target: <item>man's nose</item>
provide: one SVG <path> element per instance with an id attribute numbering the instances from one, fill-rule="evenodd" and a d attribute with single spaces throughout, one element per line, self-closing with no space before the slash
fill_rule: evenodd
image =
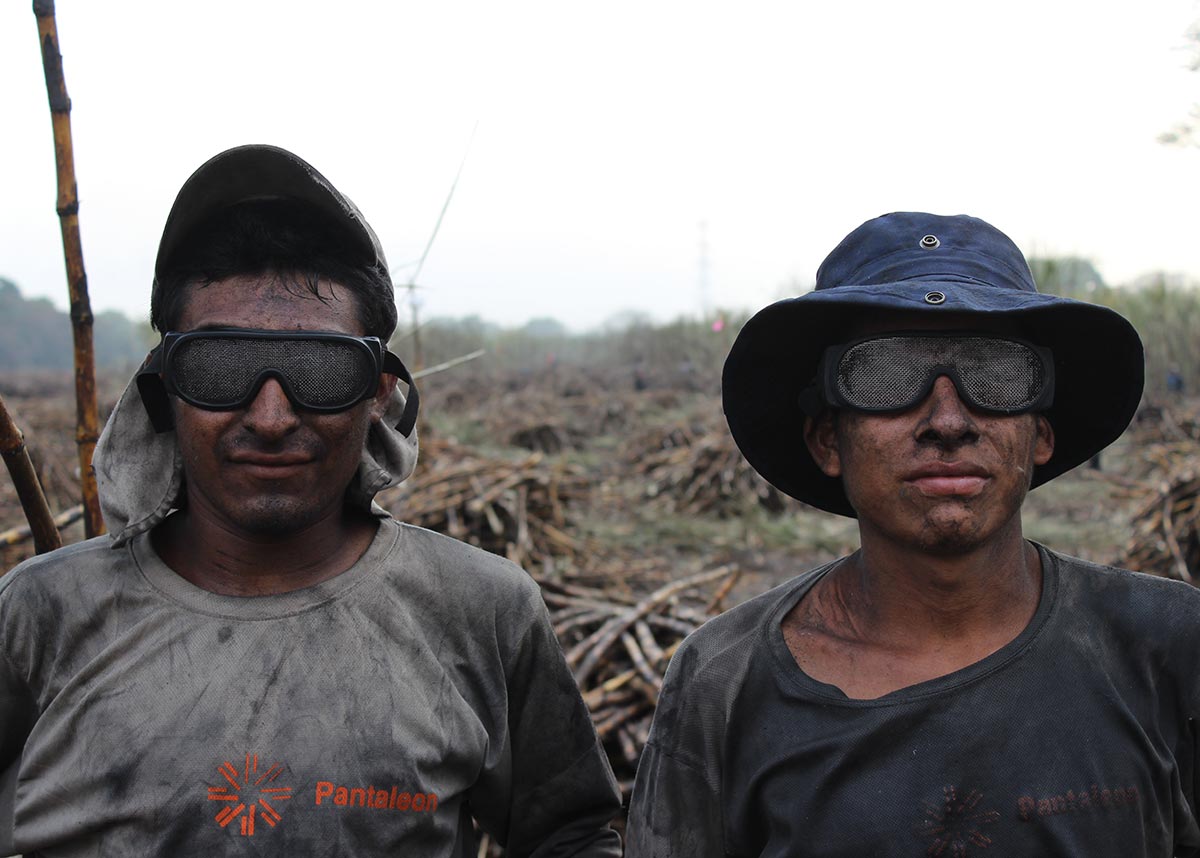
<path id="1" fill-rule="evenodd" d="M 978 437 L 978 430 L 974 418 L 967 406 L 961 399 L 953 382 L 948 376 L 943 375 L 937 378 L 929 394 L 920 406 L 924 413 L 920 426 L 920 437 L 930 436 L 941 443 L 960 443 Z"/>
<path id="2" fill-rule="evenodd" d="M 252 401 L 247 408 L 243 422 L 253 433 L 266 438 L 277 438 L 285 436 L 300 425 L 300 418 L 277 379 L 268 377 L 260 387 Z"/>

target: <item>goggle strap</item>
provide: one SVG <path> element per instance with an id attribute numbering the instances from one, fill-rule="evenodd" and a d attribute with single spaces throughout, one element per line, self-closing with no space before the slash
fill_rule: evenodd
<path id="1" fill-rule="evenodd" d="M 798 398 L 800 410 L 810 417 L 817 417 L 827 405 L 818 382 L 815 380 L 801 390 Z"/>
<path id="2" fill-rule="evenodd" d="M 405 406 L 400 419 L 395 428 L 407 438 L 411 436 L 415 426 L 419 407 L 419 396 L 417 388 L 410 372 L 398 356 L 385 349 L 383 353 L 383 372 L 394 375 L 407 385 Z"/>
<path id="3" fill-rule="evenodd" d="M 149 419 L 156 433 L 160 434 L 172 430 L 174 426 L 173 416 L 167 392 L 160 375 L 163 362 L 163 349 L 161 343 L 150 352 L 142 368 L 136 375 L 136 381 L 140 397 Z"/>

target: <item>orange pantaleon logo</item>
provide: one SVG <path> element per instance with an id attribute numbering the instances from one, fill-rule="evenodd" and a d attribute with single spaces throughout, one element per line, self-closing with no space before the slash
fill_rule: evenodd
<path id="1" fill-rule="evenodd" d="M 236 819 L 240 820 L 240 834 L 244 836 L 254 836 L 257 819 L 272 828 L 281 820 L 281 815 L 273 804 L 292 799 L 293 788 L 275 783 L 286 767 L 280 763 L 273 764 L 265 771 L 260 773 L 257 755 L 247 753 L 244 766 L 240 771 L 230 761 L 224 761 L 216 770 L 229 785 L 208 786 L 208 800 L 227 803 L 215 816 L 215 820 L 223 829 Z"/>
<path id="2" fill-rule="evenodd" d="M 314 803 L 318 806 L 325 802 L 341 807 L 357 806 L 406 812 L 421 812 L 432 813 L 438 808 L 438 796 L 433 793 L 402 791 L 398 786 L 386 787 L 349 787 L 341 786 L 329 781 L 318 781 L 316 785 Z"/>

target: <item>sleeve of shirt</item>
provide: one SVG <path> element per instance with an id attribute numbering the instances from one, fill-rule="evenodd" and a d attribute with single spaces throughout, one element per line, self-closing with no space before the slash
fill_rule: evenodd
<path id="1" fill-rule="evenodd" d="M 1196 722 L 1200 715 L 1200 687 L 1192 687 L 1188 702 L 1188 710 L 1185 714 L 1186 758 L 1182 760 L 1180 776 L 1182 792 L 1182 806 L 1175 807 L 1176 831 L 1175 858 L 1195 858 L 1200 855 L 1200 786 L 1200 725 Z M 1200 686 L 1200 677 L 1193 680 L 1193 686 Z M 1188 671 L 1195 676 L 1195 670 Z"/>
<path id="2" fill-rule="evenodd" d="M 528 610 L 527 628 L 508 670 L 508 746 L 504 764 L 485 772 L 472 791 L 470 801 L 476 820 L 506 846 L 506 854 L 513 857 L 562 858 L 569 856 L 621 856 L 620 838 L 608 824 L 621 808 L 619 789 L 579 691 L 568 668 L 536 586 L 528 582 L 535 604 Z"/>
<path id="3" fill-rule="evenodd" d="M 712 713 L 699 711 L 708 700 L 689 699 L 696 696 L 696 651 L 685 642 L 668 667 L 648 743 L 640 759 L 630 805 L 626 836 L 626 858 L 720 858 L 726 854 L 724 846 L 724 816 L 720 793 L 720 761 L 715 738 L 710 731 Z"/>
<path id="4" fill-rule="evenodd" d="M 654 745 L 647 745 L 640 760 L 628 816 L 626 858 L 720 858 L 723 854 L 722 815 L 718 797 L 702 772 L 690 765 L 674 758 Z"/>

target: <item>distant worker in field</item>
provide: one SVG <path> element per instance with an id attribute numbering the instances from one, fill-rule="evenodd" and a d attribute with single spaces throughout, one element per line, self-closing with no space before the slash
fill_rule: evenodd
<path id="1" fill-rule="evenodd" d="M 1166 378 L 1166 385 L 1168 392 L 1177 398 L 1182 397 L 1184 390 L 1184 382 L 1182 374 L 1178 366 L 1172 365 L 1168 370 Z"/>
<path id="2" fill-rule="evenodd" d="M 814 292 L 768 306 L 744 325 L 724 366 L 722 401 L 732 434 L 750 463 L 772 484 L 809 505 L 858 519 L 861 549 L 715 617 L 685 641 L 672 660 L 635 784 L 629 822 L 628 856 L 720 856 L 1120 858 L 1200 855 L 1197 796 L 1200 785 L 1200 593 L 1187 585 L 1084 562 L 1023 539 L 1020 512 L 1027 491 L 1082 463 L 1121 434 L 1138 405 L 1143 383 L 1142 345 L 1131 324 L 1109 309 L 1037 293 L 1025 259 L 1008 237 L 974 217 L 894 213 L 867 222 L 850 234 L 822 264 Z"/>
<path id="3" fill-rule="evenodd" d="M 203 165 L 183 186 L 167 219 L 156 264 L 150 316 L 163 339 L 113 411 L 94 456 L 105 519 L 111 534 L 27 561 L 0 581 L 0 855 L 111 856 L 383 856 L 476 856 L 474 821 L 519 856 L 618 856 L 621 844 L 607 823 L 620 809 L 619 791 L 532 580 L 513 564 L 451 539 L 393 521 L 372 497 L 409 476 L 417 458 L 417 393 L 407 369 L 385 346 L 397 323 L 393 287 L 378 239 L 353 204 L 307 163 L 280 148 L 250 145 L 222 153 Z"/>

